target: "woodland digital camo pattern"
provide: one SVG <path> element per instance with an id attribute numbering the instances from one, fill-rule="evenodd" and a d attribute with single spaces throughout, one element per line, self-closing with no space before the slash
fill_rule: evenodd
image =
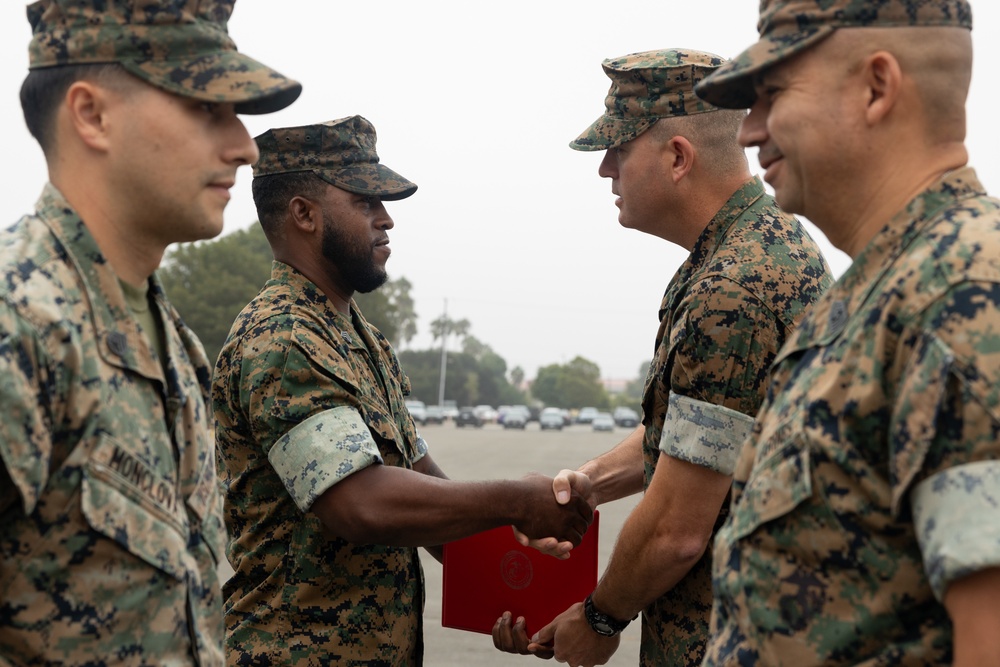
<path id="1" fill-rule="evenodd" d="M 167 374 L 138 323 L 131 316 L 117 278 L 82 221 L 50 184 L 38 200 L 36 212 L 0 234 L 0 471 L 0 655 L 15 664 L 223 665 L 222 597 L 216 569 L 226 545 L 207 405 L 210 373 L 201 345 L 168 303 L 155 276 L 150 282 L 168 348 Z"/>
<path id="2" fill-rule="evenodd" d="M 30 69 L 58 66 L 106 63 L 120 63 L 127 71 L 152 85 L 177 95 L 213 102 L 236 103 L 237 113 L 256 114 L 274 112 L 291 104 L 301 94 L 301 85 L 239 52 L 226 29 L 236 0 L 41 0 L 26 7 L 33 34 L 29 49 Z"/>
<path id="3" fill-rule="evenodd" d="M 642 52 L 603 61 L 602 66 L 612 84 L 605 101 L 606 112 L 569 145 L 572 149 L 584 151 L 598 151 L 618 146 L 639 136 L 660 118 L 697 114 L 717 109 L 694 95 L 694 85 L 725 62 L 721 57 L 708 53 L 691 50 L 661 50 Z"/>
<path id="4" fill-rule="evenodd" d="M 777 359 L 766 398 L 735 475 L 731 516 L 717 536 L 713 574 L 716 596 L 707 664 L 941 665 L 953 662 L 950 616 L 934 594 L 923 562 L 946 566 L 934 574 L 939 588 L 962 574 L 1000 564 L 1000 522 L 995 474 L 1000 456 L 1000 351 L 995 340 L 1000 327 L 1000 201 L 987 197 L 971 168 L 952 172 L 918 196 L 867 245 L 844 275 L 810 311 Z M 981 502 L 930 512 L 917 524 L 910 491 L 919 485 L 927 500 L 947 500 L 940 473 L 962 473 L 966 487 Z M 970 561 L 960 569 L 919 545 L 918 537 L 935 529 L 952 530 L 964 528 L 963 540 L 947 545 L 952 556 Z"/>
<path id="5" fill-rule="evenodd" d="M 756 99 L 753 83 L 753 75 L 814 45 L 830 35 L 838 28 L 932 26 L 972 28 L 972 8 L 967 0 L 761 0 L 758 27 L 760 40 L 711 74 L 696 86 L 697 96 L 722 108 L 750 108 Z"/>
<path id="6" fill-rule="evenodd" d="M 213 388 L 220 474 L 225 487 L 225 515 L 233 540 L 228 554 L 237 574 L 225 585 L 228 664 L 419 665 L 422 657 L 423 578 L 415 548 L 350 543 L 329 533 L 314 514 L 300 510 L 267 457 L 273 445 L 293 427 L 334 407 L 355 409 L 375 439 L 384 464 L 409 468 L 427 452 L 403 403 L 410 387 L 387 340 L 351 305 L 353 317 L 341 315 L 314 284 L 290 266 L 275 261 L 270 280 L 236 320 L 218 360 Z M 340 469 L 340 465 L 354 465 L 332 455 L 311 467 L 344 476 L 354 471 Z"/>
<path id="7" fill-rule="evenodd" d="M 671 280 L 661 304 L 654 357 L 646 379 L 643 398 L 645 485 L 650 483 L 660 451 L 660 442 L 671 393 L 725 407 L 752 417 L 763 399 L 770 364 L 804 311 L 832 282 L 828 265 L 813 240 L 796 219 L 781 212 L 756 177 L 734 193 L 701 234 L 690 255 Z M 711 548 L 675 587 L 643 611 L 640 655 L 643 666 L 700 665 L 707 638 L 712 601 L 711 580 Z M 715 527 L 720 525 L 728 510 L 725 504 Z"/>
<path id="8" fill-rule="evenodd" d="M 416 193 L 416 185 L 379 162 L 376 150 L 376 130 L 367 119 L 357 115 L 323 123 L 297 127 L 271 129 L 255 138 L 261 155 L 253 169 L 254 177 L 296 172 L 311 171 L 330 184 L 356 194 L 376 196 L 384 200 L 400 200 Z"/>

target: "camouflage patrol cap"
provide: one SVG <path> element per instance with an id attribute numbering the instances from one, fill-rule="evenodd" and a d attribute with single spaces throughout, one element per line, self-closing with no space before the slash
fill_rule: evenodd
<path id="1" fill-rule="evenodd" d="M 830 35 L 838 28 L 936 26 L 972 29 L 971 6 L 967 0 L 761 0 L 758 28 L 761 39 L 697 85 L 696 92 L 700 98 L 723 108 L 750 108 L 756 99 L 752 76 L 816 44 Z"/>
<path id="2" fill-rule="evenodd" d="M 366 118 L 356 115 L 319 124 L 296 127 L 271 129 L 255 138 L 261 156 L 253 166 L 254 178 L 277 174 L 311 171 L 328 183 L 344 190 L 358 194 L 378 197 L 384 200 L 396 200 L 408 197 L 416 192 L 416 185 L 380 163 L 376 150 L 376 131 Z"/>
<path id="3" fill-rule="evenodd" d="M 158 88 L 182 96 L 210 102 L 235 103 L 237 113 L 256 114 L 276 111 L 290 105 L 302 91 L 299 83 L 238 52 L 226 28 L 236 0 L 40 0 L 27 6 L 27 14 L 33 33 L 29 49 L 30 69 L 72 65 L 118 63 L 133 75 Z"/>
<path id="4" fill-rule="evenodd" d="M 575 150 L 588 151 L 605 150 L 635 139 L 661 118 L 702 113 L 717 110 L 714 106 L 705 102 L 694 95 L 693 86 L 724 63 L 718 55 L 692 50 L 657 50 L 637 53 L 606 60 L 601 65 L 613 83 L 605 100 L 606 112 L 569 145 Z"/>

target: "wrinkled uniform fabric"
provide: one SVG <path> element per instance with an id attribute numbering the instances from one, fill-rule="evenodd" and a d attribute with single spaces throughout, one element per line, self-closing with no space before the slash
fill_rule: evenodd
<path id="1" fill-rule="evenodd" d="M 948 582 L 971 571 L 1000 564 L 1000 514 L 996 500 L 1000 426 L 1000 307 L 1000 201 L 986 196 L 972 169 L 966 168 L 948 174 L 909 203 L 862 251 L 850 268 L 810 312 L 777 361 L 766 400 L 735 473 L 731 515 L 716 539 L 713 578 L 716 598 L 706 665 L 935 665 L 952 663 L 952 630 L 948 614 L 938 598 Z"/>
<path id="2" fill-rule="evenodd" d="M 85 225 L 55 188 L 49 184 L 38 201 L 35 215 L 26 217 L 0 235 L 0 451 L 0 654 L 15 664 L 93 664 L 96 659 L 119 665 L 223 665 L 222 597 L 216 568 L 225 546 L 208 405 L 210 371 L 201 345 L 168 303 L 155 276 L 149 283 L 163 325 L 168 354 L 166 375 L 145 334 L 129 312 L 119 282 Z"/>
<path id="3" fill-rule="evenodd" d="M 236 320 L 218 361 L 213 388 L 220 472 L 225 488 L 225 515 L 232 538 L 228 555 L 236 572 L 224 589 L 229 664 L 372 665 L 416 665 L 422 661 L 423 579 L 415 548 L 351 543 L 330 533 L 307 507 L 322 490 L 366 465 L 381 464 L 409 468 L 427 452 L 403 403 L 410 387 L 387 340 L 365 321 L 351 301 L 351 318 L 339 313 L 317 286 L 291 267 L 275 261 L 270 280 Z M 316 434 L 309 455 L 295 470 L 283 449 L 303 446 L 303 426 Z M 281 455 L 281 473 L 271 462 Z M 339 436 L 349 422 L 351 436 Z M 364 443 L 373 439 L 377 450 Z"/>
<path id="4" fill-rule="evenodd" d="M 756 177 L 734 193 L 701 234 L 687 260 L 677 271 L 663 296 L 654 356 L 646 379 L 643 400 L 645 486 L 650 484 L 661 449 L 671 437 L 671 431 L 694 418 L 676 418 L 671 427 L 670 419 L 679 398 L 713 413 L 713 422 L 724 412 L 726 421 L 746 423 L 710 432 L 697 424 L 711 439 L 734 439 L 724 431 L 736 429 L 736 436 L 745 435 L 763 398 L 769 366 L 803 312 L 832 282 L 828 267 L 814 241 L 796 219 L 781 212 Z M 710 574 L 711 548 L 678 584 L 643 610 L 640 655 L 643 665 L 700 665 L 707 637 L 712 598 Z M 732 473 L 698 456 L 688 442 L 670 446 L 671 454 L 728 474 Z M 724 505 L 716 528 L 727 511 Z M 742 438 L 736 437 L 737 451 Z"/>

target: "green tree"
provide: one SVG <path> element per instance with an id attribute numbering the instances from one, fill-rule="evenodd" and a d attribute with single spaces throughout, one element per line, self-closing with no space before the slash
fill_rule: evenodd
<path id="1" fill-rule="evenodd" d="M 270 276 L 273 254 L 259 224 L 254 225 L 210 241 L 178 245 L 169 252 L 158 274 L 170 299 L 185 321 L 200 338 L 211 361 L 216 359 L 235 319 L 244 306 L 252 300 Z M 372 293 L 355 295 L 356 302 L 366 318 L 394 344 L 401 340 L 408 341 L 415 335 L 417 317 L 410 294 L 411 284 L 403 277 L 390 281 Z"/>
<path id="2" fill-rule="evenodd" d="M 649 368 L 650 362 L 642 362 L 638 368 L 637 376 L 626 384 L 625 389 L 620 393 L 613 397 L 613 407 L 629 407 L 637 411 L 641 411 L 642 396 L 646 378 Z"/>
<path id="3" fill-rule="evenodd" d="M 471 326 L 467 319 L 453 320 L 447 317 L 447 315 L 442 315 L 430 323 L 430 330 L 434 341 L 445 338 L 451 335 L 456 335 L 460 337 L 466 337 Z"/>
<path id="4" fill-rule="evenodd" d="M 525 371 L 519 366 L 517 366 L 511 370 L 510 375 L 511 382 L 515 387 L 519 387 L 523 384 L 525 377 Z"/>
<path id="5" fill-rule="evenodd" d="M 254 297 L 270 276 L 272 253 L 264 235 L 257 224 L 248 229 L 237 231 L 212 241 L 179 245 L 169 252 L 166 261 L 158 274 L 171 301 L 186 322 L 200 338 L 212 363 L 216 359 L 236 317 L 245 305 Z"/>
<path id="6" fill-rule="evenodd" d="M 403 277 L 395 280 L 389 280 L 380 288 L 368 293 L 355 293 L 353 297 L 358 307 L 368 321 L 382 332 L 393 345 L 409 342 L 415 336 L 417 315 L 414 309 L 414 303 L 410 293 L 411 284 Z"/>
<path id="7" fill-rule="evenodd" d="M 417 322 L 418 318 L 411 292 L 412 285 L 404 276 L 394 280 L 390 280 L 378 290 L 386 293 L 389 301 L 393 306 L 394 320 L 397 326 L 397 338 L 389 339 L 397 341 L 401 345 L 408 344 L 415 336 L 417 332 Z"/>
<path id="8" fill-rule="evenodd" d="M 449 352 L 447 358 L 445 392 L 444 398 L 465 405 L 487 404 L 494 405 L 525 403 L 525 394 L 510 384 L 506 377 L 507 371 L 506 361 L 485 344 L 467 333 L 470 328 L 467 321 L 462 320 L 464 335 L 461 352 Z M 426 402 L 436 402 L 439 390 L 441 373 L 441 349 L 405 350 L 399 353 L 400 362 L 411 383 L 412 395 Z"/>
<path id="9" fill-rule="evenodd" d="M 540 368 L 531 388 L 531 393 L 533 397 L 549 406 L 572 409 L 590 406 L 607 409 L 610 405 L 610 397 L 600 381 L 600 369 L 596 364 L 578 356 L 565 365 L 554 364 Z"/>

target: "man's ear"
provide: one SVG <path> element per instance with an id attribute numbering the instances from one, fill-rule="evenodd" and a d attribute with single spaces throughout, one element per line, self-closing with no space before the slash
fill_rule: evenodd
<path id="1" fill-rule="evenodd" d="M 92 82 L 82 80 L 72 83 L 67 90 L 61 112 L 69 119 L 69 124 L 83 143 L 91 149 L 104 152 L 109 149 L 109 111 L 113 104 L 111 91 Z"/>
<path id="2" fill-rule="evenodd" d="M 902 71 L 898 61 L 894 55 L 886 51 L 877 51 L 866 58 L 862 65 L 863 84 L 867 87 L 867 103 L 865 111 L 865 118 L 869 126 L 876 125 L 890 113 L 899 99 L 902 86 Z"/>
<path id="3" fill-rule="evenodd" d="M 322 219 L 322 213 L 320 205 L 316 202 L 303 196 L 298 195 L 293 197 L 288 204 L 288 213 L 292 224 L 301 231 L 307 233 L 313 233 L 320 228 Z"/>
<path id="4" fill-rule="evenodd" d="M 680 181 L 693 169 L 695 153 L 694 148 L 688 139 L 679 135 L 671 138 L 669 142 L 665 145 L 666 149 L 672 154 L 672 161 L 670 169 L 674 184 Z"/>

